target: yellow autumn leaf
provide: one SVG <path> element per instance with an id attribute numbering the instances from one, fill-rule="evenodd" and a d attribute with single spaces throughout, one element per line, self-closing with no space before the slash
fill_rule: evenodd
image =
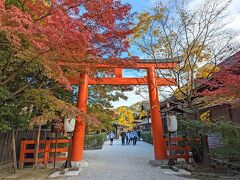
<path id="1" fill-rule="evenodd" d="M 204 67 L 199 68 L 197 73 L 196 76 L 198 78 L 206 78 L 211 77 L 211 76 L 214 72 L 218 72 L 220 69 L 219 67 L 211 64 L 207 64 L 203 66 Z"/>
<path id="2" fill-rule="evenodd" d="M 116 119 L 118 123 L 119 124 L 120 124 L 127 127 L 128 130 L 132 129 L 134 126 L 133 121 L 134 123 L 134 117 L 133 113 L 131 109 L 125 106 L 120 106 L 122 107 L 117 108 L 116 112 L 118 115 L 117 119 Z"/>

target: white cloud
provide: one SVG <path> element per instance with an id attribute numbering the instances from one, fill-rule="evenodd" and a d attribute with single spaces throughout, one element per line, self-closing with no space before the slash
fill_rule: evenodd
<path id="1" fill-rule="evenodd" d="M 129 99 L 125 100 L 122 99 L 116 102 L 112 102 L 113 107 L 116 108 L 120 106 L 130 106 L 134 104 L 135 103 L 143 101 L 149 101 L 149 95 L 147 86 L 140 86 L 144 89 L 141 94 L 142 95 L 136 95 L 136 91 L 137 91 L 139 87 L 135 86 L 137 87 L 134 87 L 133 91 L 125 92 L 125 94 L 128 98 Z M 172 95 L 172 91 L 170 87 L 166 86 L 166 87 L 163 86 L 158 88 L 159 90 L 159 99 L 160 101 L 164 101 L 171 93 Z M 171 88 L 175 89 L 177 88 L 174 86 Z"/>
<path id="2" fill-rule="evenodd" d="M 224 20 L 228 23 L 228 27 L 236 32 L 240 32 L 240 0 L 232 0 L 230 5 L 228 9 L 227 8 L 228 13 L 227 14 L 227 18 Z M 199 8 L 199 5 L 203 3 L 203 2 L 207 0 L 191 0 L 188 6 L 188 7 L 191 11 L 191 9 Z"/>
<path id="3" fill-rule="evenodd" d="M 235 31 L 240 32 L 240 1 L 238 0 L 232 0 L 232 2 L 230 6 L 229 7 L 229 18 L 228 16 L 229 27 Z"/>

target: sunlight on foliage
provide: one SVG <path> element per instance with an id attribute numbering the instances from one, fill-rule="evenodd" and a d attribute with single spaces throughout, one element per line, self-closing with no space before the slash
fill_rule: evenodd
<path id="1" fill-rule="evenodd" d="M 149 113 L 147 111 L 143 110 L 142 110 L 139 115 L 139 119 L 141 119 L 147 116 L 149 116 Z"/>
<path id="2" fill-rule="evenodd" d="M 122 125 L 127 127 L 128 130 L 131 130 L 134 126 L 133 121 L 134 123 L 134 118 L 133 111 L 127 107 L 123 106 L 119 107 L 118 107 L 116 111 L 117 115 L 117 119 L 116 119 L 118 124 Z"/>
<path id="3" fill-rule="evenodd" d="M 209 110 L 205 112 L 200 115 L 200 120 L 205 123 L 206 123 L 211 121 L 211 117 L 210 110 Z"/>
<path id="4" fill-rule="evenodd" d="M 198 69 L 198 71 L 196 75 L 197 78 L 207 78 L 211 77 L 214 72 L 218 72 L 220 69 L 220 68 L 214 65 L 208 64 L 206 64 L 206 65 Z"/>

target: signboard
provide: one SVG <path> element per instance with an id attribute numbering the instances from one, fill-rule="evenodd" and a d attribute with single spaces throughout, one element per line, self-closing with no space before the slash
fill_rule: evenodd
<path id="1" fill-rule="evenodd" d="M 208 134 L 208 141 L 209 149 L 214 149 L 223 145 L 223 141 L 221 136 L 222 135 L 218 134 L 210 133 L 212 134 Z"/>

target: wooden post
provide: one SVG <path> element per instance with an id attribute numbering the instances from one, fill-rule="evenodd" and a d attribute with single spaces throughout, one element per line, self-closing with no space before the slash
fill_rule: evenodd
<path id="1" fill-rule="evenodd" d="M 203 164 L 207 166 L 211 165 L 210 164 L 210 160 L 211 162 L 209 152 L 208 139 L 207 135 L 202 135 L 201 137 L 201 141 L 203 149 Z"/>
<path id="2" fill-rule="evenodd" d="M 169 158 L 168 163 L 169 166 L 174 166 L 175 164 L 174 160 L 172 156 L 172 144 L 171 137 L 171 133 L 169 130 L 169 139 L 168 143 L 169 149 L 169 153 L 168 160 Z"/>
<path id="3" fill-rule="evenodd" d="M 56 131 L 56 135 L 55 139 L 56 137 L 55 141 L 55 145 L 54 158 L 54 170 L 56 167 L 56 155 L 57 151 L 56 153 L 57 149 L 57 145 L 58 133 Z"/>
<path id="4" fill-rule="evenodd" d="M 51 145 L 50 141 L 52 140 L 46 140 L 45 142 L 45 146 L 44 161 L 44 167 L 47 168 L 48 166 L 49 157 L 50 147 L 50 143 Z"/>
<path id="5" fill-rule="evenodd" d="M 73 140 L 69 139 L 68 152 L 67 159 L 64 165 L 64 168 L 68 168 L 72 167 L 71 160 L 71 153 L 72 149 L 71 151 L 72 145 L 72 141 Z"/>
<path id="6" fill-rule="evenodd" d="M 12 132 L 12 146 L 13 160 L 13 164 L 14 172 L 15 174 L 17 170 L 17 166 L 16 151 L 16 146 L 15 137 L 15 133 L 13 129 Z"/>
<path id="7" fill-rule="evenodd" d="M 190 159 L 189 153 L 189 149 L 186 148 L 184 152 L 185 152 L 186 156 L 185 161 L 187 163 L 189 163 L 189 157 Z M 189 140 L 186 141 L 188 142 L 186 147 L 190 146 L 189 145 Z"/>
<path id="8" fill-rule="evenodd" d="M 41 126 L 40 124 L 38 128 L 37 141 L 35 149 L 35 163 L 34 168 L 36 168 L 38 163 L 38 156 L 39 148 L 40 138 L 41 130 Z"/>
<path id="9" fill-rule="evenodd" d="M 23 169 L 24 166 L 25 156 L 26 145 L 25 140 L 22 140 L 21 144 L 21 148 L 19 162 L 19 169 Z"/>

